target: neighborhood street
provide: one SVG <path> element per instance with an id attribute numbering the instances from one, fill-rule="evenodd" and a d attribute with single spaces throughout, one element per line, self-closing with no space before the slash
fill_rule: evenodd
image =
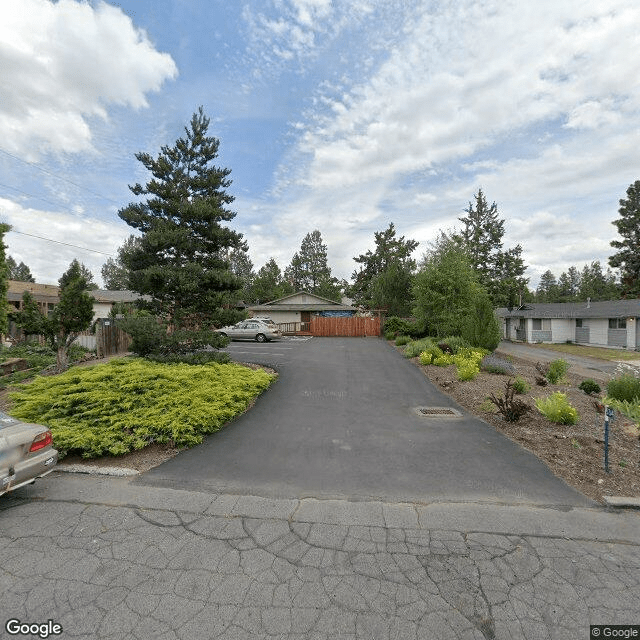
<path id="1" fill-rule="evenodd" d="M 640 621 L 640 512 L 601 508 L 559 481 L 533 456 L 472 416 L 422 417 L 415 407 L 457 407 L 431 385 L 421 372 L 381 339 L 311 339 L 260 344 L 236 342 L 227 348 L 235 360 L 256 361 L 278 368 L 280 379 L 248 412 L 203 444 L 136 478 L 58 472 L 0 498 L 0 638 L 16 638 L 15 628 L 42 629 L 39 637 L 119 640 L 123 638 L 173 640 L 426 640 L 589 639 L 591 625 L 638 625 Z"/>

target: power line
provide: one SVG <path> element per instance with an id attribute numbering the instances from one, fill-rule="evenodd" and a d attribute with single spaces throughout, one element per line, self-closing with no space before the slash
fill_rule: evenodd
<path id="1" fill-rule="evenodd" d="M 0 187 L 12 190 L 27 196 L 47 203 L 60 208 L 61 204 L 33 194 L 31 194 L 16 187 L 14 187 L 0 183 Z M 66 211 L 72 215 L 82 218 L 81 215 L 65 207 L 61 207 Z"/>
<path id="2" fill-rule="evenodd" d="M 119 205 L 120 203 L 112 199 L 102 195 L 87 188 L 64 177 L 54 173 L 41 167 L 35 163 L 25 160 L 11 153 L 0 147 L 0 151 L 6 155 L 25 164 L 29 165 L 46 174 L 66 182 L 97 197 L 115 204 Z"/>
<path id="3" fill-rule="evenodd" d="M 63 245 L 83 250 L 108 256 L 113 257 L 113 254 L 111 254 L 68 243 L 63 242 L 40 236 L 23 232 L 16 231 L 12 229 L 9 233 L 14 233 L 35 238 L 36 238 L 54 243 Z"/>

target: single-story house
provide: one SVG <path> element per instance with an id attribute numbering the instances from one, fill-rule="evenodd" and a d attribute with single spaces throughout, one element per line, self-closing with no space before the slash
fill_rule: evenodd
<path id="1" fill-rule="evenodd" d="M 336 302 L 305 291 L 300 291 L 264 304 L 247 306 L 250 317 L 263 316 L 270 317 L 275 323 L 281 325 L 310 323 L 312 315 L 329 317 L 344 316 L 353 316 L 357 313 L 357 309 L 350 305 Z M 305 330 L 304 326 L 295 330 Z"/>
<path id="2" fill-rule="evenodd" d="M 27 282 L 8 280 L 8 286 L 7 299 L 10 305 L 19 310 L 22 308 L 22 296 L 25 291 L 29 291 L 43 313 L 48 315 L 59 301 L 59 286 Z M 94 319 L 108 317 L 113 305 L 120 302 L 133 303 L 138 299 L 146 297 L 135 292 L 127 290 L 115 291 L 97 289 L 87 291 L 94 299 L 93 309 Z"/>
<path id="3" fill-rule="evenodd" d="M 502 335 L 503 339 L 535 343 L 540 342 L 556 343 L 573 342 L 582 344 L 606 347 L 625 348 L 631 350 L 640 349 L 640 299 L 630 299 L 629 300 L 595 301 L 564 303 L 527 303 L 513 309 L 499 308 L 495 311 L 502 325 Z"/>

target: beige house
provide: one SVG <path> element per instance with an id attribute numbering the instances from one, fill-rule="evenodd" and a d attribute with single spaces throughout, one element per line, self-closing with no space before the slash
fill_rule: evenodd
<path id="1" fill-rule="evenodd" d="M 339 303 L 305 291 L 299 291 L 282 298 L 264 304 L 250 306 L 246 309 L 251 317 L 262 316 L 270 317 L 278 325 L 310 323 L 312 315 L 327 316 L 354 316 L 358 310 L 350 305 Z"/>

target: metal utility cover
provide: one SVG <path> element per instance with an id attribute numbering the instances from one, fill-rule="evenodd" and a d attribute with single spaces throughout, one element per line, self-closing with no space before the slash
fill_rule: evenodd
<path id="1" fill-rule="evenodd" d="M 413 410 L 421 417 L 462 417 L 461 412 L 455 409 L 448 407 L 436 407 L 424 406 L 422 407 L 417 407 Z"/>

